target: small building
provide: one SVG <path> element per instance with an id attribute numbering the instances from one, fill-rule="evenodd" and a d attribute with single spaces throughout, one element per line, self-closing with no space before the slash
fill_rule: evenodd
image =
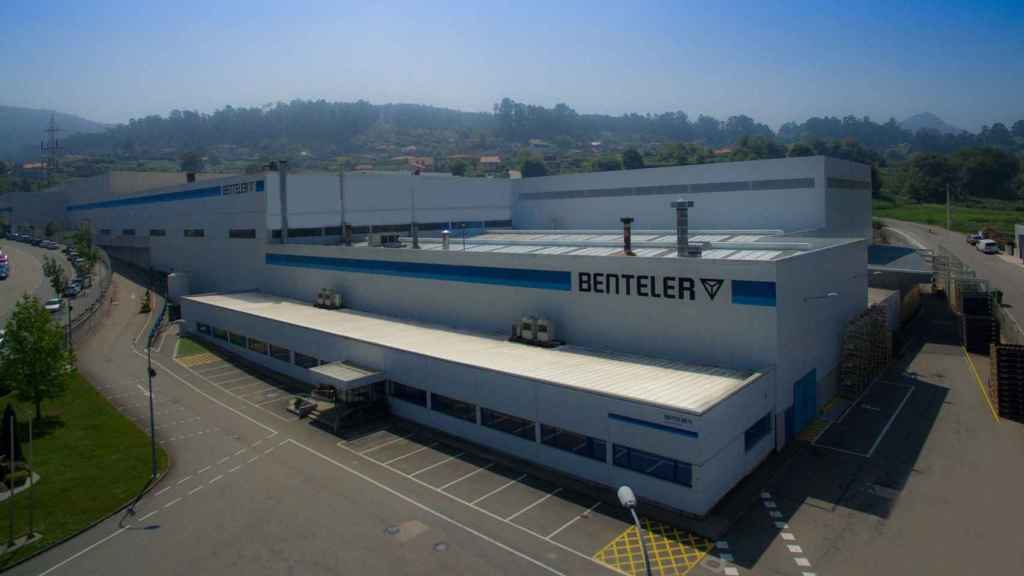
<path id="1" fill-rule="evenodd" d="M 497 155 L 486 155 L 479 158 L 478 165 L 481 170 L 486 173 L 494 173 L 502 170 L 503 168 L 501 157 Z"/>

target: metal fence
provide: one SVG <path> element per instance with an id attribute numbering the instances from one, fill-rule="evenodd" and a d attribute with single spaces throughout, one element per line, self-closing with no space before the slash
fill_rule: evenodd
<path id="1" fill-rule="evenodd" d="M 101 263 L 98 284 L 99 293 L 94 302 L 80 312 L 72 319 L 70 329 L 72 341 L 76 342 L 82 335 L 88 333 L 100 316 L 96 313 L 107 304 L 107 297 L 112 281 L 112 266 L 108 255 L 103 249 L 96 247 Z"/>

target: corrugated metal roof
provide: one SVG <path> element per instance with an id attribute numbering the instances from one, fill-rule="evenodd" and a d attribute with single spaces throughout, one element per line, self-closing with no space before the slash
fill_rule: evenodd
<path id="1" fill-rule="evenodd" d="M 256 292 L 189 296 L 184 299 L 233 311 L 441 360 L 590 392 L 697 414 L 702 414 L 738 390 L 762 376 L 760 372 L 698 366 L 670 360 L 594 351 L 574 346 L 546 349 L 511 342 L 502 337 L 461 332 L 348 310 L 324 310 L 305 303 Z"/>

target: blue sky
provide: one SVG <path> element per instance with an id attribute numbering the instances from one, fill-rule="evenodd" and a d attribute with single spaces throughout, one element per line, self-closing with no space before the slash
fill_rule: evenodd
<path id="1" fill-rule="evenodd" d="M 0 103 L 62 110 L 107 123 L 180 108 L 209 112 L 226 105 L 251 106 L 296 98 L 420 103 L 485 111 L 503 97 L 550 106 L 564 101 L 580 112 L 606 113 L 684 111 L 694 117 L 702 113 L 722 118 L 743 113 L 774 126 L 814 115 L 869 115 L 877 121 L 928 110 L 961 127 L 976 131 L 981 125 L 1024 119 L 1024 2 L 731 1 L 727 2 L 563 1 L 410 2 L 276 1 L 41 1 L 2 0 L 0 10 Z"/>

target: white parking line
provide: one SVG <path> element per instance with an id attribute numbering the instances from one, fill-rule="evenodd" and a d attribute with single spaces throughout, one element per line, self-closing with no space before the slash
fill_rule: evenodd
<path id="1" fill-rule="evenodd" d="M 512 515 L 505 519 L 510 521 L 522 514 L 538 505 L 552 496 L 560 492 L 563 488 L 559 487 Z"/>
<path id="2" fill-rule="evenodd" d="M 139 522 L 143 521 L 149 518 L 158 513 L 159 510 L 154 510 L 143 516 L 138 519 Z"/>
<path id="3" fill-rule="evenodd" d="M 263 453 L 264 454 L 268 454 L 272 451 L 273 451 L 275 447 L 269 447 L 271 448 L 267 448 Z"/>
<path id="4" fill-rule="evenodd" d="M 222 479 L 223 478 L 223 474 L 221 475 L 219 475 L 209 481 L 208 484 L 212 484 Z"/>
<path id="5" fill-rule="evenodd" d="M 494 466 L 493 461 L 485 466 L 478 468 L 467 474 L 438 488 L 442 491 L 451 486 L 455 484 L 476 474 L 486 470 Z"/>
<path id="6" fill-rule="evenodd" d="M 231 457 L 232 456 L 228 456 L 224 457 L 217 462 L 218 465 L 223 463 L 230 459 Z"/>
<path id="7" fill-rule="evenodd" d="M 169 486 L 158 491 L 153 495 L 155 496 L 159 496 L 169 490 L 170 490 L 171 487 Z"/>
<path id="8" fill-rule="evenodd" d="M 408 457 L 432 448 L 438 444 L 437 442 L 434 442 L 429 445 L 425 446 L 413 451 L 384 462 L 385 465 L 389 465 L 397 461 Z"/>
<path id="9" fill-rule="evenodd" d="M 201 490 L 204 486 L 200 484 L 200 485 L 193 489 L 188 492 L 189 497 L 190 496 Z"/>
<path id="10" fill-rule="evenodd" d="M 213 466 L 209 466 L 209 465 L 197 471 L 196 474 L 201 474 L 209 470 Z"/>
<path id="11" fill-rule="evenodd" d="M 517 483 L 527 476 L 526 474 L 522 474 L 517 478 L 508 482 L 500 487 L 472 501 L 471 504 L 475 504 L 490 496 L 491 496 L 516 483 Z"/>
<path id="12" fill-rule="evenodd" d="M 413 435 L 412 433 L 405 436 L 400 436 L 392 440 L 362 451 L 357 453 L 364 455 L 368 453 L 385 447 L 407 439 Z M 339 442 L 338 445 L 341 446 L 343 442 Z"/>
<path id="13" fill-rule="evenodd" d="M 421 473 L 435 468 L 453 460 L 463 455 L 460 451 L 459 453 L 444 459 L 436 463 L 421 469 L 409 475 L 415 476 Z"/>
<path id="14" fill-rule="evenodd" d="M 178 497 L 164 505 L 165 509 L 170 507 L 179 502 L 182 500 L 182 497 Z"/>
<path id="15" fill-rule="evenodd" d="M 551 533 L 547 535 L 548 539 L 552 538 L 559 533 L 567 528 L 573 524 L 578 520 L 586 515 L 588 515 L 600 506 L 601 502 L 599 501 L 593 505 L 586 510 L 586 512 L 579 514 L 574 517 L 557 529 Z"/>
<path id="16" fill-rule="evenodd" d="M 256 461 L 259 457 L 260 456 L 254 456 L 247 461 L 247 464 L 250 464 Z"/>
<path id="17" fill-rule="evenodd" d="M 228 470 L 228 473 L 232 473 L 240 469 L 243 465 L 240 464 Z"/>
<path id="18" fill-rule="evenodd" d="M 247 374 L 242 373 L 241 376 L 238 376 L 224 380 L 213 381 L 216 385 L 223 386 L 235 382 L 239 382 L 250 378 L 251 377 Z"/>
<path id="19" fill-rule="evenodd" d="M 177 482 L 177 485 L 179 485 L 187 481 L 193 477 L 192 474 L 181 479 Z"/>

